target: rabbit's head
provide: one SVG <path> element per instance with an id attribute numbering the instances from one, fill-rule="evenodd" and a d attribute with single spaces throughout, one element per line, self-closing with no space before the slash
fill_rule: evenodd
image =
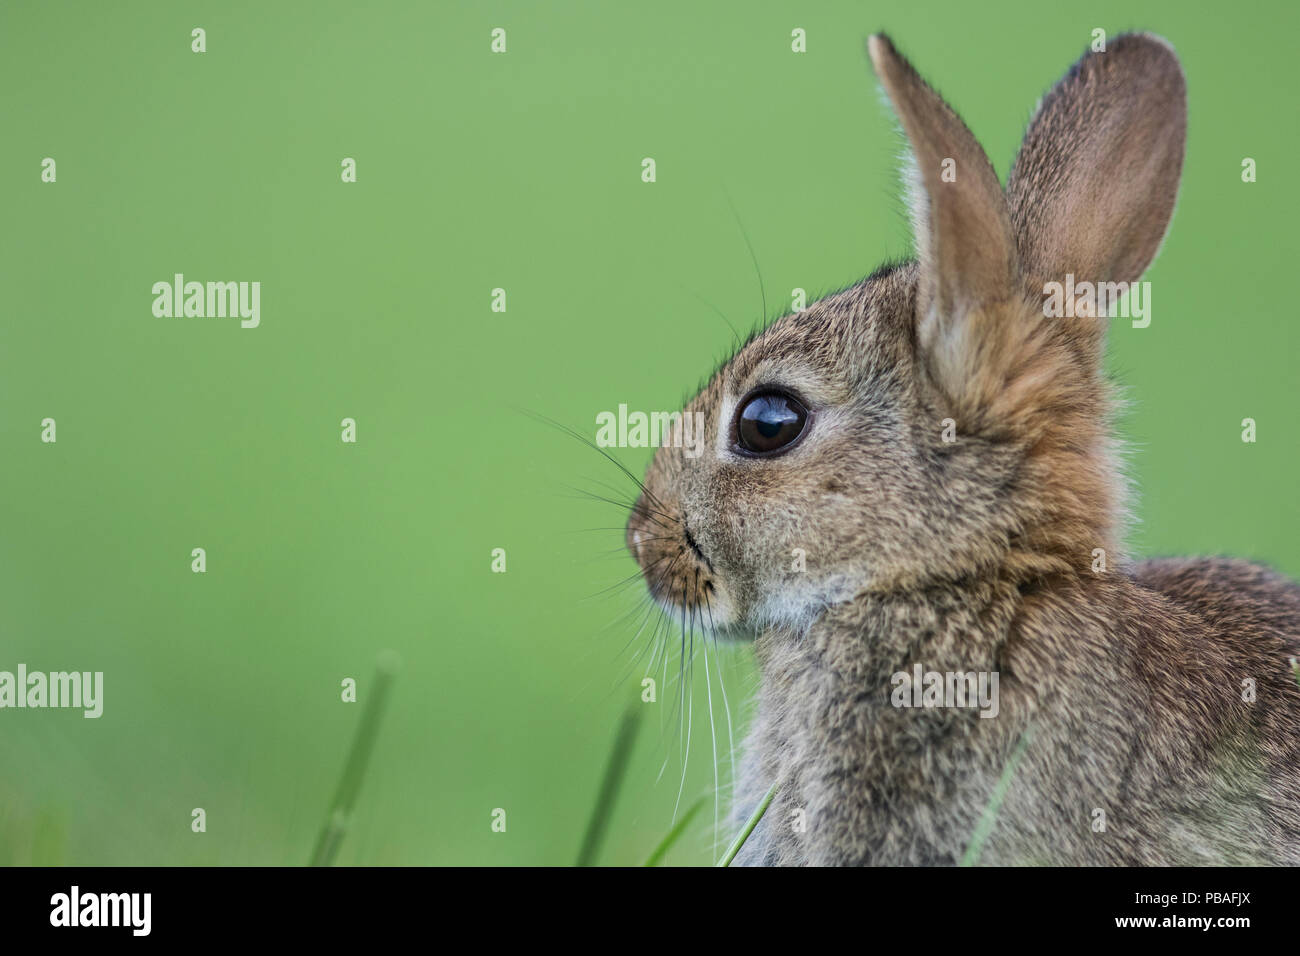
<path id="1" fill-rule="evenodd" d="M 1185 84 L 1171 46 L 1149 34 L 1114 37 L 1105 51 L 1086 54 L 1041 102 L 1003 189 L 982 148 L 954 111 L 921 79 L 882 34 L 868 41 L 870 56 L 912 148 L 910 197 L 918 260 L 879 270 L 861 283 L 774 322 L 737 352 L 683 411 L 705 425 L 704 452 L 694 457 L 673 446 L 658 449 L 627 527 L 627 543 L 659 603 L 719 628 L 803 627 L 827 607 L 869 591 L 889 591 L 994 574 L 1025 582 L 1048 575 L 1087 573 L 1097 547 L 1113 556 L 1120 492 L 1107 426 L 1109 403 L 1100 367 L 1107 319 L 1090 312 L 1090 297 L 1066 304 L 1067 318 L 1046 315 L 1045 286 L 1136 282 L 1155 255 L 1172 215 L 1182 166 L 1186 123 Z"/>

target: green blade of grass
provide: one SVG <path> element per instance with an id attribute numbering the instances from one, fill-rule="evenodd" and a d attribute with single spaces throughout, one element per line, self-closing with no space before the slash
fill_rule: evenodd
<path id="1" fill-rule="evenodd" d="M 689 824 L 694 815 L 704 806 L 706 797 L 702 795 L 691 804 L 682 816 L 672 827 L 660 843 L 642 865 L 648 867 L 653 867 L 658 865 Z"/>
<path id="2" fill-rule="evenodd" d="M 360 723 L 328 814 L 311 858 L 310 866 L 328 866 L 332 864 L 348 826 L 377 736 L 383 713 L 397 668 L 396 655 L 385 651 L 378 660 L 374 684 L 366 699 Z"/>
<path id="3" fill-rule="evenodd" d="M 1006 764 L 990 798 L 972 834 L 971 840 L 960 861 L 959 866 L 977 866 L 985 842 L 993 828 L 1015 771 L 1032 737 L 1032 725 L 1023 732 Z"/>
<path id="4" fill-rule="evenodd" d="M 769 807 L 778 789 L 779 783 L 774 783 L 760 802 L 742 830 L 737 836 L 722 858 L 716 865 L 728 868 Z"/>
<path id="5" fill-rule="evenodd" d="M 610 753 L 600 791 L 591 815 L 577 859 L 577 866 L 590 866 L 596 858 L 604 838 L 617 796 L 622 784 L 640 723 L 642 706 L 639 702 L 631 705 L 624 714 Z"/>

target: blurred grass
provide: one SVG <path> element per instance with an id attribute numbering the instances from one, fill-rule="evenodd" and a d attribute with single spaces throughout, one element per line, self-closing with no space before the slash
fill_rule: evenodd
<path id="1" fill-rule="evenodd" d="M 1008 759 L 960 860 L 959 865 L 964 867 L 978 865 L 986 840 L 993 830 L 1007 792 L 1010 788 L 1015 771 L 1032 739 L 1033 729 L 1031 724 L 1021 735 Z"/>
<path id="2" fill-rule="evenodd" d="M 744 826 L 717 864 L 720 867 L 729 867 L 757 825 L 766 813 L 778 789 L 778 783 L 773 783 L 749 818 Z"/>
<path id="3" fill-rule="evenodd" d="M 597 858 L 624 780 L 642 718 L 643 705 L 632 702 L 625 711 L 609 755 L 604 776 L 577 858 L 577 866 L 592 866 Z"/>
<path id="4" fill-rule="evenodd" d="M 375 745 L 383 715 L 397 670 L 397 656 L 389 652 L 380 656 L 372 685 L 358 688 L 358 695 L 364 698 L 362 715 L 335 794 L 311 859 L 311 866 L 329 866 L 333 864 L 341 842 L 347 832 Z"/>
<path id="5" fill-rule="evenodd" d="M 681 837 L 699 811 L 705 805 L 707 798 L 705 794 L 693 801 L 660 842 L 646 859 L 643 866 L 648 867 L 654 867 L 659 865 L 673 846 Z"/>

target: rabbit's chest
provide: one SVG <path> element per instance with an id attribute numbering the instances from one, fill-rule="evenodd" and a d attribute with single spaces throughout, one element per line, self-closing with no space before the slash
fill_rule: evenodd
<path id="1" fill-rule="evenodd" d="M 764 751 L 760 760 L 782 781 L 783 793 L 774 806 L 776 828 L 785 832 L 773 834 L 785 854 L 807 863 L 940 864 L 958 861 L 1001 774 L 1000 755 L 1013 745 L 1005 722 L 979 716 L 993 706 L 987 693 L 981 708 L 978 687 L 962 704 L 931 680 L 928 693 L 915 696 L 905 682 L 887 683 L 864 691 L 864 682 L 812 666 L 798 676 L 765 693 L 766 728 L 755 743 Z"/>

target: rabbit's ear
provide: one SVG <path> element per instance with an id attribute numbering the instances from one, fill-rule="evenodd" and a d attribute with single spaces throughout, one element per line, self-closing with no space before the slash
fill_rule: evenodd
<path id="1" fill-rule="evenodd" d="M 895 49 L 887 36 L 878 33 L 868 39 L 868 50 L 876 72 L 899 117 L 914 154 L 915 175 L 910 202 L 921 269 L 917 311 L 922 333 L 955 333 L 968 314 L 989 303 L 1007 299 L 1016 277 L 1016 249 L 1007 205 L 999 180 L 981 146 L 958 116 Z"/>
<path id="2" fill-rule="evenodd" d="M 1171 45 L 1150 34 L 1128 34 L 1112 38 L 1104 52 L 1087 53 L 1040 103 L 1008 179 L 1007 194 L 1023 272 L 1031 280 L 1062 281 L 1068 272 L 1080 282 L 1135 282 L 1155 256 L 1173 213 L 1183 162 L 1187 117 L 1185 80 Z"/>

